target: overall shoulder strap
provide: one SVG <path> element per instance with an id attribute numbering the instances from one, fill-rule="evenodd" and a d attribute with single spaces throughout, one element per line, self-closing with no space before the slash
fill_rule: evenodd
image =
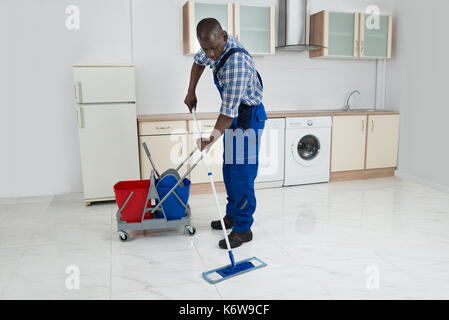
<path id="1" fill-rule="evenodd" d="M 220 62 L 217 66 L 214 71 L 214 77 L 217 78 L 218 71 L 221 69 L 229 57 L 233 54 L 238 52 L 242 52 L 246 54 L 251 57 L 251 55 L 243 48 L 231 48 L 223 57 Z M 260 75 L 256 69 L 257 76 L 262 87 L 263 89 L 263 83 Z"/>
<path id="2" fill-rule="evenodd" d="M 223 57 L 220 62 L 217 66 L 214 71 L 214 76 L 216 77 L 218 73 L 218 72 L 223 66 L 229 57 L 233 54 L 238 52 L 242 52 L 250 56 L 252 56 L 243 48 L 231 48 Z"/>

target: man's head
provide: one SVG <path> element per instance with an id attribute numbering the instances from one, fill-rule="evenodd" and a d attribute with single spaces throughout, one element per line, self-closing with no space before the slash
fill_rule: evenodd
<path id="1" fill-rule="evenodd" d="M 227 38 L 226 34 L 217 20 L 213 18 L 205 18 L 198 23 L 197 28 L 197 37 L 201 47 L 209 58 L 213 60 L 217 60 L 223 52 L 226 44 Z"/>

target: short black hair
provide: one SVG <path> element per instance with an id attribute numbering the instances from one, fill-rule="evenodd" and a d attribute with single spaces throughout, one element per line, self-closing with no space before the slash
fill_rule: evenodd
<path id="1" fill-rule="evenodd" d="M 205 18 L 200 21 L 197 26 L 196 30 L 197 34 L 197 38 L 202 41 L 208 41 L 213 36 L 215 38 L 221 35 L 223 31 L 223 30 L 220 24 L 216 19 L 212 18 Z"/>

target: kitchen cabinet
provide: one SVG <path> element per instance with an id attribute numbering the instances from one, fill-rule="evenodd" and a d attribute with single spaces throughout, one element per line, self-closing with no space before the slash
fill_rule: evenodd
<path id="1" fill-rule="evenodd" d="M 324 10 L 310 16 L 310 31 L 309 40 L 311 44 L 320 45 L 326 48 L 309 51 L 309 58 L 326 57 L 341 57 L 364 58 L 391 58 L 392 28 L 392 17 L 387 15 L 379 15 L 379 26 L 372 23 L 373 16 L 360 13 L 335 12 Z"/>
<path id="2" fill-rule="evenodd" d="M 394 169 L 397 165 L 398 146 L 399 136 L 399 114 L 367 114 L 365 115 L 339 115 L 333 117 L 332 137 L 331 146 L 331 181 L 360 179 L 394 175 Z"/>
<path id="3" fill-rule="evenodd" d="M 250 54 L 259 55 L 274 55 L 275 51 L 275 6 L 248 6 L 236 3 L 205 3 L 188 0 L 183 7 L 183 55 L 194 54 L 201 49 L 196 36 L 196 26 L 202 19 L 210 17 L 217 19 L 225 31 L 239 39 Z"/>
<path id="4" fill-rule="evenodd" d="M 196 32 L 196 26 L 203 18 L 214 18 L 218 20 L 223 29 L 232 35 L 234 34 L 233 25 L 233 20 L 232 3 L 203 3 L 190 0 L 183 5 L 183 49 L 184 55 L 191 54 L 195 54 L 201 48 L 197 39 Z"/>
<path id="5" fill-rule="evenodd" d="M 234 35 L 243 45 L 249 53 L 256 55 L 275 55 L 275 8 L 273 5 L 264 7 L 256 6 L 248 6 L 235 3 L 233 4 L 234 22 Z"/>
<path id="6" fill-rule="evenodd" d="M 170 168 L 176 168 L 188 155 L 188 137 L 185 121 L 166 121 L 169 123 L 161 122 L 143 122 L 139 124 L 139 142 L 140 156 L 141 180 L 150 178 L 151 164 L 144 150 L 142 143 L 146 143 L 158 171 L 161 175 L 166 170 Z M 179 172 L 181 176 L 185 174 L 188 169 L 188 165 L 184 165 Z"/>
<path id="7" fill-rule="evenodd" d="M 394 167 L 397 167 L 397 160 L 399 133 L 399 115 L 368 115 L 367 138 L 366 169 L 370 169 Z"/>
<path id="8" fill-rule="evenodd" d="M 299 112 L 283 111 L 276 111 L 268 112 L 268 117 L 262 137 L 259 153 L 259 165 L 258 176 L 255 181 L 255 189 L 283 186 L 284 181 L 285 143 L 285 117 L 332 116 L 332 134 L 330 150 L 330 181 L 350 180 L 392 176 L 397 165 L 397 157 L 399 134 L 399 113 L 390 111 L 360 112 L 354 112 L 335 111 Z M 148 145 L 158 168 L 161 172 L 169 168 L 176 168 L 190 153 L 196 145 L 196 129 L 192 120 L 190 114 L 163 114 L 157 115 L 138 116 L 138 123 L 142 178 L 148 178 L 151 166 L 141 144 L 144 140 Z M 214 180 L 218 190 L 224 191 L 222 172 L 223 154 L 223 142 L 221 137 L 212 147 L 208 153 Z M 209 193 L 210 189 L 206 166 L 203 161 L 191 172 L 189 178 L 196 193 Z M 209 137 L 215 125 L 217 113 L 198 113 L 199 123 L 203 137 Z M 200 156 L 198 151 L 180 171 L 182 176 Z"/>
<path id="9" fill-rule="evenodd" d="M 311 44 L 318 45 L 325 47 L 317 50 L 309 50 L 309 58 L 332 56 L 335 57 L 358 57 L 359 15 L 356 13 L 336 12 L 332 12 L 324 10 L 310 16 L 310 30 L 309 41 Z"/>
<path id="10" fill-rule="evenodd" d="M 214 181 L 223 181 L 222 169 L 223 161 L 223 137 L 220 137 L 211 147 L 207 153 L 210 167 Z M 209 183 L 207 167 L 203 159 L 193 170 L 190 174 L 190 179 L 192 184 L 201 183 Z M 200 120 L 199 123 L 202 137 L 208 138 L 213 130 L 216 120 Z M 196 129 L 194 125 L 194 121 L 188 121 L 189 125 L 189 153 L 195 148 L 197 137 Z M 201 153 L 198 150 L 192 157 L 190 161 L 190 165 L 194 164 L 200 157 Z"/>
<path id="11" fill-rule="evenodd" d="M 347 171 L 352 170 L 364 170 L 365 154 L 367 119 L 367 115 L 359 115 L 355 116 L 333 116 L 331 150 L 331 172 Z"/>
<path id="12" fill-rule="evenodd" d="M 360 48 L 359 57 L 384 58 L 391 58 L 392 30 L 392 16 L 384 15 L 378 15 L 378 25 L 374 25 L 371 16 L 360 13 L 360 29 L 359 27 Z"/>

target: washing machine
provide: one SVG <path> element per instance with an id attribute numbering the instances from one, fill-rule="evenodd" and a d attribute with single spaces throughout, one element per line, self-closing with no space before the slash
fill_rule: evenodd
<path id="1" fill-rule="evenodd" d="M 329 182 L 330 162 L 330 150 L 332 121 L 331 117 L 306 117 L 286 118 L 285 143 L 285 157 L 284 186 Z"/>

